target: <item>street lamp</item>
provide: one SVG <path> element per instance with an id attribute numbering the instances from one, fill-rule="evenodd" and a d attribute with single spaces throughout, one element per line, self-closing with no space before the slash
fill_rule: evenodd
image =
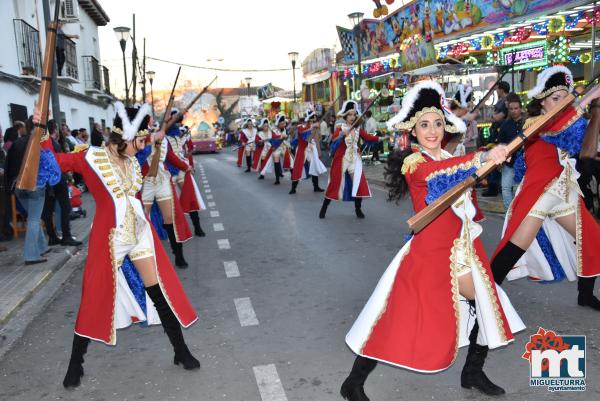
<path id="1" fill-rule="evenodd" d="M 297 52 L 289 52 L 288 55 L 292 65 L 293 79 L 293 86 L 294 104 L 296 103 L 296 99 L 295 72 L 295 68 L 299 53 Z"/>
<path id="2" fill-rule="evenodd" d="M 207 58 L 207 62 L 209 63 L 213 63 L 218 62 L 220 63 L 224 61 L 224 59 L 222 58 Z M 212 69 L 214 73 L 217 78 L 215 80 L 215 87 L 218 87 L 218 76 L 216 71 L 216 67 Z"/>
<path id="3" fill-rule="evenodd" d="M 128 90 L 126 65 L 125 52 L 127 40 L 129 39 L 130 33 L 130 28 L 126 27 L 114 27 L 114 31 L 118 41 L 119 41 L 122 52 L 124 71 L 125 84 L 126 100 L 125 102 L 127 106 L 129 102 L 129 92 Z"/>
<path id="4" fill-rule="evenodd" d="M 250 94 L 250 86 L 252 79 L 252 77 L 247 77 L 244 79 L 247 86 L 247 95 L 249 98 Z"/>
<path id="5" fill-rule="evenodd" d="M 362 80 L 361 52 L 361 33 L 360 24 L 363 18 L 364 13 L 360 12 L 355 12 L 348 14 L 348 18 L 349 18 L 353 26 L 354 37 L 356 42 L 358 57 L 357 56 L 358 66 L 358 75 L 357 73 L 358 80 L 357 85 L 360 89 Z M 362 110 L 362 97 L 361 95 L 360 104 Z"/>
<path id="6" fill-rule="evenodd" d="M 153 83 L 155 76 L 155 71 L 147 71 L 146 74 L 149 80 L 151 88 L 151 99 L 152 115 L 154 119 L 154 107 L 153 88 Z"/>

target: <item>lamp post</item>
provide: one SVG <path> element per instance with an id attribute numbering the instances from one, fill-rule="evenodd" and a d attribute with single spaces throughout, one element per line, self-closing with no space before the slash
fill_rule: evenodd
<path id="1" fill-rule="evenodd" d="M 149 80 L 151 88 L 151 98 L 152 116 L 154 120 L 154 106 L 153 87 L 153 81 L 155 77 L 155 71 L 147 71 L 146 74 Z"/>
<path id="2" fill-rule="evenodd" d="M 126 27 L 114 27 L 114 31 L 118 41 L 119 41 L 122 52 L 124 72 L 125 86 L 125 91 L 126 95 L 125 104 L 128 105 L 129 101 L 129 89 L 128 91 L 126 64 L 125 52 L 127 40 L 129 39 L 130 33 L 130 28 Z"/>
<path id="3" fill-rule="evenodd" d="M 295 77 L 295 73 L 296 61 L 297 63 L 299 53 L 297 52 L 289 52 L 288 55 L 292 65 L 293 79 L 293 93 L 294 105 L 296 102 L 296 88 L 295 83 L 296 85 Z"/>
<path id="4" fill-rule="evenodd" d="M 220 63 L 224 61 L 224 59 L 222 58 L 207 58 L 207 62 L 210 63 L 214 63 L 218 62 Z M 216 72 L 216 67 L 212 69 L 214 73 L 217 77 L 215 81 L 215 87 L 218 87 L 218 76 Z"/>
<path id="5" fill-rule="evenodd" d="M 348 18 L 349 18 L 353 26 L 354 37 L 356 42 L 358 56 L 357 57 L 358 65 L 357 76 L 358 80 L 357 85 L 360 89 L 362 80 L 361 52 L 362 54 L 361 45 L 361 33 L 360 24 L 363 18 L 364 13 L 360 12 L 355 12 L 348 14 Z M 362 95 L 360 98 L 360 104 L 362 110 Z"/>
<path id="6" fill-rule="evenodd" d="M 252 77 L 247 77 L 244 79 L 247 86 L 247 96 L 250 97 L 250 87 L 252 79 Z"/>

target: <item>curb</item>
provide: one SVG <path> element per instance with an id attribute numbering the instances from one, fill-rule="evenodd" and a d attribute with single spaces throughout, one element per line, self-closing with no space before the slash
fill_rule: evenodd
<path id="1" fill-rule="evenodd" d="M 56 297 L 60 292 L 65 284 L 71 277 L 84 263 L 87 257 L 87 239 L 89 235 L 89 230 L 82 237 L 83 244 L 75 253 L 71 253 L 71 248 L 67 248 L 63 254 L 54 262 L 52 267 L 5 317 L 0 328 L 0 359 L 2 359 L 6 353 L 10 351 L 16 342 L 21 338 L 25 331 L 31 323 Z"/>

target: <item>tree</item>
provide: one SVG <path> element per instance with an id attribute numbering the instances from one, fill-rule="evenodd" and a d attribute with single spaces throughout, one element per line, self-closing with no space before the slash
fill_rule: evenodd
<path id="1" fill-rule="evenodd" d="M 225 128 L 232 121 L 232 117 L 233 111 L 237 105 L 240 99 L 236 99 L 228 108 L 223 103 L 222 95 L 224 90 L 225 89 L 221 89 L 216 96 L 216 104 L 221 116 L 225 122 L 223 125 Z"/>

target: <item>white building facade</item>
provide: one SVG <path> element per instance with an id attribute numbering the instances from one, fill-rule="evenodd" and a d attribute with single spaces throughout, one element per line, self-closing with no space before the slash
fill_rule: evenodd
<path id="1" fill-rule="evenodd" d="M 65 62 L 58 81 L 61 121 L 73 129 L 86 128 L 90 133 L 93 123 L 99 123 L 103 126 L 111 126 L 115 113 L 112 104 L 114 98 L 110 91 L 108 69 L 100 65 L 100 54 L 98 38 L 98 27 L 107 25 L 109 18 L 97 0 L 48 0 L 52 17 L 56 1 L 61 1 L 61 19 L 66 20 L 63 30 L 66 35 L 79 35 L 78 39 L 65 39 Z M 39 94 L 40 81 L 46 40 L 43 9 L 43 0 L 1 0 L 0 5 L 0 45 L 0 125 L 4 131 L 18 120 L 25 121 L 32 111 Z"/>

